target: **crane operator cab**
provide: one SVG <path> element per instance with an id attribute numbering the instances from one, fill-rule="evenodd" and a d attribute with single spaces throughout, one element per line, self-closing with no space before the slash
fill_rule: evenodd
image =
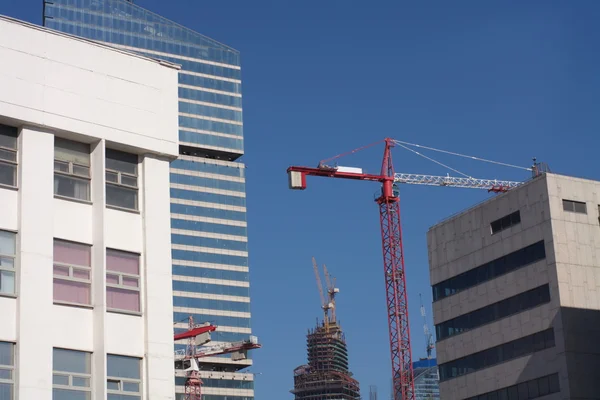
<path id="1" fill-rule="evenodd" d="M 392 187 L 392 192 L 394 197 L 399 197 L 400 193 L 400 191 L 398 186 L 395 182 Z"/>

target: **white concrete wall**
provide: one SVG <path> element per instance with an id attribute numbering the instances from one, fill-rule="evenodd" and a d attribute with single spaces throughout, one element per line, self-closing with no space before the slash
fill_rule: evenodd
<path id="1" fill-rule="evenodd" d="M 88 137 L 105 139 L 112 142 L 173 156 L 178 155 L 178 69 L 163 66 L 156 62 L 82 39 L 78 39 L 33 25 L 15 22 L 0 16 L 0 60 L 5 60 L 0 65 L 0 115 L 7 116 L 30 124 L 79 133 Z"/>
<path id="2" fill-rule="evenodd" d="M 0 295 L 0 340 L 16 343 L 16 390 L 20 400 L 50 399 L 52 387 L 52 348 L 57 347 L 93 352 L 92 379 L 94 399 L 106 399 L 106 353 L 143 357 L 143 397 L 161 400 L 174 399 L 174 382 L 169 185 L 169 162 L 177 152 L 177 71 L 154 62 L 83 41 L 0 18 L 0 60 L 12 60 L 0 64 L 0 121 L 20 128 L 18 143 L 18 188 L 0 187 L 0 230 L 17 231 L 17 292 L 15 296 Z M 53 303 L 53 238 L 58 238 L 92 245 L 92 300 L 90 306 L 72 306 Z M 54 136 L 70 138 L 91 144 L 91 201 L 87 203 L 55 198 L 53 184 Z M 106 312 L 106 247 L 140 253 L 142 313 Z M 121 211 L 105 207 L 105 150 L 106 146 L 124 149 L 139 155 L 139 212 Z"/>
<path id="3" fill-rule="evenodd" d="M 441 398 L 450 400 L 466 398 L 517 384 L 521 382 L 558 372 L 563 379 L 567 376 L 560 322 L 560 297 L 555 265 L 554 244 L 548 189 L 548 177 L 541 177 L 521 187 L 500 195 L 431 228 L 427 234 L 430 265 L 430 278 L 433 285 L 541 240 L 545 241 L 546 259 L 534 263 L 439 300 L 433 303 L 434 324 L 438 324 L 516 295 L 544 284 L 549 284 L 551 302 L 441 340 L 436 343 L 438 365 L 554 327 L 556 347 L 551 348 L 451 379 L 440 383 Z M 490 223 L 509 214 L 520 209 L 521 223 L 492 235 Z M 568 398 L 568 385 L 561 384 L 562 393 L 555 398 Z"/>

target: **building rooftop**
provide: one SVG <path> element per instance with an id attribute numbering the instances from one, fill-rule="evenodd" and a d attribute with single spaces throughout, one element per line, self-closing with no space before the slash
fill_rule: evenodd
<path id="1" fill-rule="evenodd" d="M 21 20 L 10 17 L 4 15 L 0 15 L 0 21 L 2 21 L 18 25 L 43 32 L 61 37 L 63 37 L 80 42 L 84 42 L 94 46 L 103 48 L 132 57 L 149 61 L 172 69 L 180 70 L 181 66 L 175 63 L 155 58 L 148 57 L 114 47 L 104 43 L 99 42 L 73 35 L 68 34 Z"/>

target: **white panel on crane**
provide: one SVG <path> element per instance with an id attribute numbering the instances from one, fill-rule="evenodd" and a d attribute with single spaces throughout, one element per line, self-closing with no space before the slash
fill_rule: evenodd
<path id="1" fill-rule="evenodd" d="M 298 189 L 302 190 L 306 188 L 304 181 L 303 175 L 301 172 L 295 171 L 291 171 L 288 173 L 289 181 L 289 188 L 292 189 Z"/>
<path id="2" fill-rule="evenodd" d="M 336 168 L 336 172 L 353 173 L 359 174 L 363 174 L 363 170 L 362 168 L 352 167 L 339 166 Z"/>

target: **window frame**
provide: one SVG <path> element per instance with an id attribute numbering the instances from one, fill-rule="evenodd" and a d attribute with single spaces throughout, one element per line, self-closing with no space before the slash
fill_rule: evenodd
<path id="1" fill-rule="evenodd" d="M 585 202 L 566 199 L 562 199 L 562 201 L 563 211 L 570 212 L 578 214 L 583 214 L 587 215 L 587 203 Z M 583 207 L 583 213 L 580 209 L 578 212 L 577 207 L 578 205 Z M 570 208 L 567 207 L 568 204 Z"/>
<path id="2" fill-rule="evenodd" d="M 92 396 L 92 363 L 92 353 L 84 351 L 63 348 L 57 347 L 53 347 L 53 354 L 52 377 L 52 389 L 67 390 L 72 391 L 89 393 L 88 400 L 91 400 Z M 86 355 L 90 373 L 83 373 L 55 370 L 54 365 L 54 350 L 61 350 L 79 353 Z M 79 378 L 88 379 L 89 383 L 89 386 L 79 386 L 73 385 L 74 378 Z M 58 384 L 54 382 L 55 376 L 67 377 L 68 381 L 67 385 Z"/>
<path id="3" fill-rule="evenodd" d="M 4 165 L 8 165 L 14 168 L 14 184 L 12 185 L 0 183 L 0 187 L 7 188 L 18 188 L 18 173 L 19 151 L 18 137 L 19 135 L 18 128 L 7 125 L 0 124 L 0 136 L 7 136 L 13 137 L 11 134 L 5 133 L 3 128 L 11 128 L 15 130 L 14 134 L 15 142 L 15 147 L 11 148 L 4 146 L 0 146 L 0 154 L 3 152 L 7 152 L 14 155 L 14 161 L 5 158 L 0 156 L 0 164 Z"/>
<path id="4" fill-rule="evenodd" d="M 11 389 L 12 398 L 11 400 L 15 399 L 15 367 L 16 359 L 15 361 L 16 349 L 16 343 L 8 341 L 0 341 L 0 343 L 5 343 L 10 345 L 11 351 L 12 365 L 0 364 L 0 371 L 9 371 L 12 378 L 7 379 L 0 377 L 0 384 L 4 384 L 11 385 Z"/>
<path id="5" fill-rule="evenodd" d="M 142 384 L 142 377 L 143 367 L 142 363 L 143 359 L 138 357 L 126 356 L 114 354 L 106 354 L 108 365 L 108 357 L 113 356 L 124 357 L 137 360 L 139 367 L 139 379 L 132 378 L 120 377 L 109 375 L 107 370 L 106 382 L 107 396 L 111 394 L 133 397 L 136 396 L 141 400 L 142 396 L 143 389 Z M 139 388 L 137 392 L 129 391 L 125 391 L 124 387 L 126 383 L 130 383 L 137 384 Z M 118 383 L 118 389 L 109 389 L 109 383 Z"/>
<path id="6" fill-rule="evenodd" d="M 87 183 L 87 199 L 82 199 L 63 195 L 56 193 L 56 189 L 54 189 L 54 196 L 63 199 L 87 203 L 91 203 L 91 145 L 88 143 L 79 142 L 68 139 L 55 137 L 54 150 L 54 162 L 53 167 L 54 175 L 62 176 L 74 181 L 81 181 Z M 84 165 L 70 161 L 61 160 L 56 158 L 56 139 L 60 139 L 69 142 L 87 145 L 89 149 L 88 155 L 89 165 Z M 87 168 L 87 176 L 81 175 L 74 172 L 74 167 Z M 68 171 L 57 169 L 57 164 L 67 166 Z"/>
<path id="7" fill-rule="evenodd" d="M 107 300 L 107 311 L 113 312 L 133 314 L 138 315 L 142 315 L 141 292 L 141 287 L 142 283 L 141 274 L 141 255 L 138 253 L 110 248 L 106 248 L 106 256 L 110 252 L 122 253 L 137 256 L 138 266 L 138 275 L 118 271 L 110 270 L 107 262 L 105 271 L 106 285 L 105 291 L 108 292 L 109 287 L 117 289 L 130 291 L 138 293 L 138 306 L 139 310 L 140 311 L 109 307 Z M 138 284 L 137 287 L 125 285 L 123 283 L 123 278 L 128 278 L 137 279 Z M 118 283 L 109 283 L 108 279 L 108 275 L 118 276 Z"/>
<path id="8" fill-rule="evenodd" d="M 133 208 L 125 207 L 108 203 L 108 195 L 106 198 L 106 206 L 118 209 L 130 211 L 139 211 L 139 155 L 133 153 L 129 153 L 118 150 L 107 148 L 105 156 L 105 185 L 114 187 L 119 189 L 123 189 L 135 192 L 135 207 Z M 115 169 L 106 166 L 106 161 L 109 157 L 108 152 L 119 153 L 137 157 L 137 162 L 135 165 L 135 175 L 130 173 Z M 135 179 L 135 186 L 123 183 L 123 177 L 131 179 Z M 108 179 L 109 174 L 116 174 L 116 182 Z"/>
<path id="9" fill-rule="evenodd" d="M 13 274 L 14 289 L 12 293 L 4 292 L 0 291 L 0 296 L 5 296 L 16 297 L 18 293 L 17 270 L 17 232 L 12 231 L 8 230 L 0 230 L 0 232 L 8 233 L 13 235 L 14 241 L 14 254 L 12 255 L 0 253 L 0 258 L 12 259 L 13 263 L 13 268 L 4 267 L 0 262 L 0 271 L 12 272 Z"/>
<path id="10" fill-rule="evenodd" d="M 517 225 L 521 223 L 520 209 L 513 212 L 491 222 L 490 227 L 491 234 L 494 235 L 499 233 L 509 228 Z"/>
<path id="11" fill-rule="evenodd" d="M 88 304 L 54 299 L 54 293 L 53 296 L 53 304 L 70 305 L 88 307 L 92 307 L 93 295 L 93 286 L 92 281 L 93 277 L 91 253 L 92 251 L 92 246 L 87 244 L 54 238 L 53 243 L 56 242 L 72 243 L 78 245 L 89 247 L 90 257 L 90 265 L 86 266 L 70 263 L 66 263 L 54 261 L 54 255 L 53 258 L 53 289 L 54 287 L 54 281 L 58 279 L 63 281 L 72 282 L 85 283 L 89 285 L 90 300 Z M 74 277 L 73 274 L 74 269 L 89 271 L 90 278 L 88 279 Z M 56 266 L 63 268 L 69 268 L 69 276 L 55 274 L 54 269 Z"/>

